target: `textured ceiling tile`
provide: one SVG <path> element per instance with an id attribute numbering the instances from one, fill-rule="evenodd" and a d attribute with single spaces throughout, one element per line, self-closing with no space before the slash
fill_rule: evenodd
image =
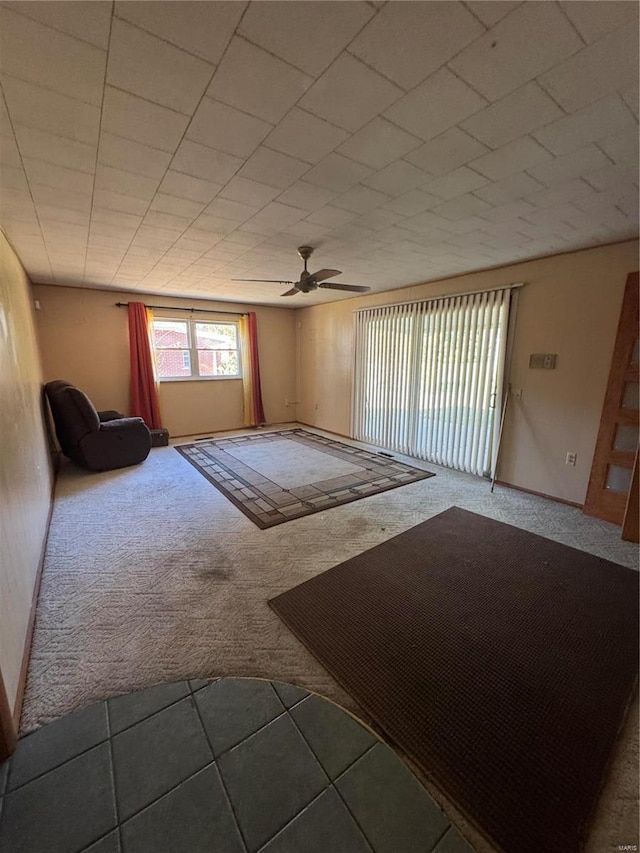
<path id="1" fill-rule="evenodd" d="M 23 165 L 20 163 L 16 166 L 8 166 L 4 164 L 0 170 L 0 187 L 18 191 L 25 194 L 29 194 L 29 186 Z"/>
<path id="2" fill-rule="evenodd" d="M 309 165 L 296 159 L 264 147 L 260 147 L 252 155 L 237 174 L 241 177 L 256 181 L 277 188 L 286 189 L 308 171 Z"/>
<path id="3" fill-rule="evenodd" d="M 243 39 L 235 37 L 232 41 L 215 73 L 206 95 L 274 124 L 281 120 L 291 107 L 296 103 L 312 82 L 312 78 Z"/>
<path id="4" fill-rule="evenodd" d="M 411 89 L 457 54 L 469 43 L 484 33 L 485 29 L 471 13 L 460 2 L 432 3 L 401 2 L 397 0 L 387 4 L 349 45 L 349 51 L 404 89 Z M 429 44 L 429 49 L 425 50 L 425 44 Z"/>
<path id="5" fill-rule="evenodd" d="M 205 202 L 195 201 L 175 195 L 166 194 L 162 192 L 158 192 L 155 196 L 150 206 L 150 210 L 159 211 L 177 216 L 190 218 L 190 221 L 204 210 Z"/>
<path id="6" fill-rule="evenodd" d="M 269 3 L 255 2 L 250 4 L 240 24 L 239 33 L 276 55 L 313 76 L 321 74 L 350 42 L 360 29 L 374 15 L 374 10 L 364 2 L 315 2 L 295 3 L 273 0 Z"/>
<path id="7" fill-rule="evenodd" d="M 121 212 L 141 215 L 144 214 L 148 206 L 148 202 L 129 195 L 118 193 L 103 189 L 96 189 L 94 193 L 94 202 L 96 206 L 102 207 Z"/>
<path id="8" fill-rule="evenodd" d="M 345 191 L 355 184 L 370 176 L 374 172 L 370 168 L 354 162 L 338 154 L 332 153 L 312 169 L 305 174 L 305 181 L 338 192 Z"/>
<path id="9" fill-rule="evenodd" d="M 582 149 L 574 151 L 569 154 L 559 157 L 552 161 L 528 169 L 529 174 L 544 185 L 551 186 L 558 183 L 562 183 L 611 165 L 609 159 L 600 149 L 593 145 L 589 145 Z"/>
<path id="10" fill-rule="evenodd" d="M 51 205 L 65 207 L 71 209 L 89 213 L 91 209 L 91 193 L 77 192 L 71 189 L 65 189 L 37 184 L 31 184 L 31 191 L 36 207 L 40 205 Z"/>
<path id="11" fill-rule="evenodd" d="M 246 224 L 246 228 L 251 229 L 255 224 L 264 225 L 273 225 L 279 230 L 298 221 L 304 217 L 304 211 L 276 202 L 272 202 L 255 215 Z"/>
<path id="12" fill-rule="evenodd" d="M 638 35 L 637 28 L 623 27 L 591 45 L 547 73 L 540 78 L 540 83 L 566 111 L 572 112 L 600 98 L 638 83 Z"/>
<path id="13" fill-rule="evenodd" d="M 354 187 L 343 193 L 332 202 L 333 206 L 358 213 L 363 214 L 368 212 L 390 200 L 389 196 L 371 188 L 360 185 Z"/>
<path id="14" fill-rule="evenodd" d="M 464 165 L 474 158 L 488 151 L 487 147 L 459 128 L 454 127 L 422 145 L 418 148 L 405 155 L 405 159 L 413 163 L 432 175 L 437 176 L 444 174 L 459 166 Z"/>
<path id="15" fill-rule="evenodd" d="M 169 170 L 165 175 L 159 187 L 160 192 L 195 202 L 206 203 L 210 202 L 218 193 L 222 188 L 221 184 L 208 181 L 175 171 Z"/>
<path id="16" fill-rule="evenodd" d="M 100 123 L 100 108 L 39 87 L 21 80 L 4 75 L 2 79 L 2 86 L 14 126 L 18 124 L 34 128 L 90 145 L 97 146 Z"/>
<path id="17" fill-rule="evenodd" d="M 432 211 L 436 216 L 440 216 L 452 220 L 462 219 L 467 217 L 479 215 L 490 209 L 490 205 L 473 195 L 467 194 L 437 206 Z"/>
<path id="18" fill-rule="evenodd" d="M 162 178 L 171 160 L 171 154 L 139 143 L 131 140 L 108 133 L 103 130 L 101 134 L 98 152 L 98 162 L 110 166 L 154 178 Z"/>
<path id="19" fill-rule="evenodd" d="M 634 129 L 630 129 L 625 132 L 615 134 L 600 141 L 598 146 L 616 163 L 622 163 L 637 164 L 639 157 L 639 143 L 638 134 Z"/>
<path id="20" fill-rule="evenodd" d="M 159 185 L 159 179 L 136 174 L 109 166 L 100 163 L 96 170 L 95 187 L 134 196 L 149 202 L 153 197 Z"/>
<path id="21" fill-rule="evenodd" d="M 636 129 L 636 122 L 628 109 L 618 95 L 611 95 L 571 115 L 562 117 L 533 133 L 534 138 L 556 155 L 565 154 L 617 132 Z"/>
<path id="22" fill-rule="evenodd" d="M 475 170 L 494 180 L 498 180 L 512 174 L 529 169 L 552 159 L 552 155 L 544 148 L 527 135 L 511 142 L 495 151 L 489 153 L 471 161 L 469 165 Z"/>
<path id="23" fill-rule="evenodd" d="M 270 202 L 279 194 L 280 190 L 258 182 L 235 176 L 224 187 L 220 193 L 220 197 L 252 206 L 257 209 L 262 207 Z"/>
<path id="24" fill-rule="evenodd" d="M 520 2 L 509 2 L 509 0 L 470 0 L 465 4 L 487 27 L 491 27 L 521 4 Z"/>
<path id="25" fill-rule="evenodd" d="M 23 158 L 23 163 L 28 179 L 32 183 L 64 189 L 73 188 L 74 192 L 91 196 L 93 190 L 94 178 L 93 174 L 83 172 L 29 158 Z"/>
<path id="26" fill-rule="evenodd" d="M 311 114 L 297 108 L 293 108 L 265 140 L 265 145 L 276 150 L 315 165 L 349 136 L 347 132 Z"/>
<path id="27" fill-rule="evenodd" d="M 370 229 L 378 231 L 395 225 L 405 217 L 401 215 L 387 210 L 377 209 L 361 217 L 354 221 L 354 225 L 358 225 Z"/>
<path id="28" fill-rule="evenodd" d="M 332 201 L 336 196 L 336 191 L 326 189 L 299 180 L 278 197 L 278 201 L 284 204 L 302 209 L 309 212 L 316 210 Z"/>
<path id="29" fill-rule="evenodd" d="M 218 63 L 247 5 L 242 2 L 192 2 L 192 0 L 180 0 L 180 15 L 175 15 L 176 7 L 173 3 L 152 3 L 134 0 L 116 3 L 116 15 L 127 20 L 172 43 L 213 63 Z"/>
<path id="30" fill-rule="evenodd" d="M 107 83 L 179 112 L 190 115 L 198 104 L 211 78 L 213 66 L 123 21 L 115 19 L 112 30 L 107 71 Z"/>
<path id="31" fill-rule="evenodd" d="M 149 209 L 146 213 L 141 227 L 153 227 L 166 229 L 177 232 L 176 237 L 184 232 L 189 226 L 191 222 L 191 216 L 185 217 L 172 213 L 155 209 Z"/>
<path id="32" fill-rule="evenodd" d="M 541 184 L 525 173 L 520 173 L 512 175 L 483 188 L 478 189 L 475 194 L 480 198 L 493 206 L 502 205 L 519 199 L 541 188 Z"/>
<path id="33" fill-rule="evenodd" d="M 560 6 L 584 39 L 589 43 L 596 41 L 608 33 L 623 26 L 627 26 L 630 31 L 638 32 L 638 16 L 639 8 L 637 2 L 593 2 L 593 0 L 571 0 L 571 2 L 561 2 Z"/>
<path id="34" fill-rule="evenodd" d="M 187 117 L 174 111 L 107 86 L 105 90 L 102 123 L 102 128 L 109 133 L 131 139 L 137 142 L 166 151 L 173 152 L 179 144 L 188 123 Z"/>
<path id="35" fill-rule="evenodd" d="M 421 145 L 421 140 L 380 117 L 378 117 L 354 134 L 341 145 L 337 152 L 375 169 L 381 169 Z"/>
<path id="36" fill-rule="evenodd" d="M 530 83 L 484 109 L 462 123 L 463 129 L 490 147 L 497 148 L 553 121 L 563 116 L 562 111 L 549 96 L 544 93 L 536 83 Z"/>
<path id="37" fill-rule="evenodd" d="M 413 190 L 387 202 L 383 205 L 384 209 L 399 213 L 405 216 L 413 216 L 423 212 L 440 203 L 442 199 L 431 195 L 421 190 Z"/>
<path id="38" fill-rule="evenodd" d="M 106 57 L 105 51 L 55 30 L 0 6 L 0 69 L 3 73 L 10 74 L 76 99 L 97 106 L 101 105 Z"/>
<path id="39" fill-rule="evenodd" d="M 37 129 L 17 125 L 15 128 L 16 138 L 23 157 L 39 159 L 52 163 L 92 174 L 95 168 L 96 153 L 95 146 L 60 137 Z"/>
<path id="40" fill-rule="evenodd" d="M 206 208 L 204 212 L 208 215 L 213 216 L 218 216 L 225 219 L 239 223 L 243 223 L 257 212 L 258 207 L 219 197 L 213 200 Z"/>
<path id="41" fill-rule="evenodd" d="M 184 139 L 171 162 L 171 166 L 173 170 L 216 183 L 225 184 L 238 170 L 244 161 L 238 157 L 214 150 L 206 146 Z"/>
<path id="42" fill-rule="evenodd" d="M 594 189 L 580 179 L 576 179 L 552 188 L 541 190 L 527 197 L 526 200 L 538 207 L 552 207 L 557 205 L 575 201 L 594 194 Z"/>
<path id="43" fill-rule="evenodd" d="M 306 220 L 313 223 L 330 227 L 337 227 L 353 220 L 357 217 L 357 213 L 344 210 L 328 205 L 315 211 L 306 217 Z"/>
<path id="44" fill-rule="evenodd" d="M 89 4 L 79 3 L 74 0 L 59 0 L 54 4 L 48 0 L 26 0 L 26 2 L 2 3 L 6 6 L 44 24 L 88 42 L 106 50 L 108 45 L 111 17 L 112 3 L 95 0 Z"/>
<path id="45" fill-rule="evenodd" d="M 501 98 L 584 47 L 582 41 L 555 3 L 547 2 L 526 2 L 497 24 L 454 58 L 450 64 L 454 71 L 491 101 Z"/>
<path id="46" fill-rule="evenodd" d="M 425 183 L 431 177 L 425 172 L 414 165 L 402 160 L 398 160 L 370 177 L 363 179 L 363 183 L 372 188 L 392 196 L 398 196 Z"/>
<path id="47" fill-rule="evenodd" d="M 445 68 L 442 68 L 415 89 L 403 97 L 386 111 L 385 116 L 401 127 L 427 141 L 483 108 L 486 104 L 485 100 Z"/>
<path id="48" fill-rule="evenodd" d="M 354 132 L 359 129 L 396 101 L 403 94 L 402 90 L 349 54 L 344 53 L 335 62 L 311 87 L 300 101 L 300 106 L 338 126 Z"/>
<path id="49" fill-rule="evenodd" d="M 483 187 L 489 182 L 487 178 L 479 174 L 466 166 L 463 166 L 451 171 L 447 174 L 424 183 L 424 190 L 442 199 L 448 200 Z"/>
<path id="50" fill-rule="evenodd" d="M 247 157 L 252 153 L 272 128 L 271 124 L 221 103 L 205 97 L 196 111 L 188 129 L 187 138 L 224 152 L 240 157 Z"/>

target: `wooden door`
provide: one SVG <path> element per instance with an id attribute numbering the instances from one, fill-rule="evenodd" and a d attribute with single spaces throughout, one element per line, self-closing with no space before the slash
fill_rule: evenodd
<path id="1" fill-rule="evenodd" d="M 632 488 L 633 476 L 638 444 L 639 412 L 639 277 L 636 271 L 628 276 L 598 435 L 584 511 L 588 514 L 619 525 L 624 524 L 626 507 L 637 506 L 637 502 L 628 499 Z"/>

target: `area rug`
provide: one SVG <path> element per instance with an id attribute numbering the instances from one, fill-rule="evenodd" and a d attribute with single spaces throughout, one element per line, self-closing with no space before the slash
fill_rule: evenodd
<path id="1" fill-rule="evenodd" d="M 455 507 L 305 582 L 269 601 L 276 613 L 393 740 L 502 852 L 509 853 L 574 853 L 582 848 L 614 743 L 634 691 L 638 657 L 638 572 L 505 524 Z"/>
<path id="2" fill-rule="evenodd" d="M 430 472 L 413 467 L 376 453 L 369 452 L 304 430 L 294 429 L 272 432 L 243 435 L 176 446 L 176 450 L 249 518 L 262 529 L 434 476 Z"/>

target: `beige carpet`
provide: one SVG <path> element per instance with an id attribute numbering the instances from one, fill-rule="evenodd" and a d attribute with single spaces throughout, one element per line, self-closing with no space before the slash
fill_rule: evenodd
<path id="1" fill-rule="evenodd" d="M 296 683 L 323 694 L 358 713 L 359 709 L 270 610 L 266 600 L 454 505 L 513 524 L 631 566 L 637 566 L 637 548 L 620 541 L 618 528 L 586 517 L 578 510 L 503 488 L 490 495 L 487 481 L 429 465 L 439 476 L 262 531 L 205 480 L 173 448 L 155 448 L 143 466 L 95 475 L 65 464 L 59 478 L 39 603 L 22 723 L 24 732 L 93 701 L 160 682 L 190 677 L 233 675 L 258 676 Z M 613 850 L 619 844 L 637 844 L 637 713 L 631 712 L 586 850 L 590 853 Z M 493 849 L 428 785 L 454 822 L 481 852 Z"/>

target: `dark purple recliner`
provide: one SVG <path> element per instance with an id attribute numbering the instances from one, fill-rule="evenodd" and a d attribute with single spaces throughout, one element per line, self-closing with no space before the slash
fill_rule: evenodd
<path id="1" fill-rule="evenodd" d="M 49 401 L 59 443 L 64 454 L 81 466 L 90 470 L 102 471 L 120 468 L 140 463 L 148 456 L 151 446 L 150 432 L 143 420 L 137 417 L 127 418 L 116 411 L 98 412 L 84 392 L 64 380 L 57 380 L 45 384 L 45 391 Z"/>

